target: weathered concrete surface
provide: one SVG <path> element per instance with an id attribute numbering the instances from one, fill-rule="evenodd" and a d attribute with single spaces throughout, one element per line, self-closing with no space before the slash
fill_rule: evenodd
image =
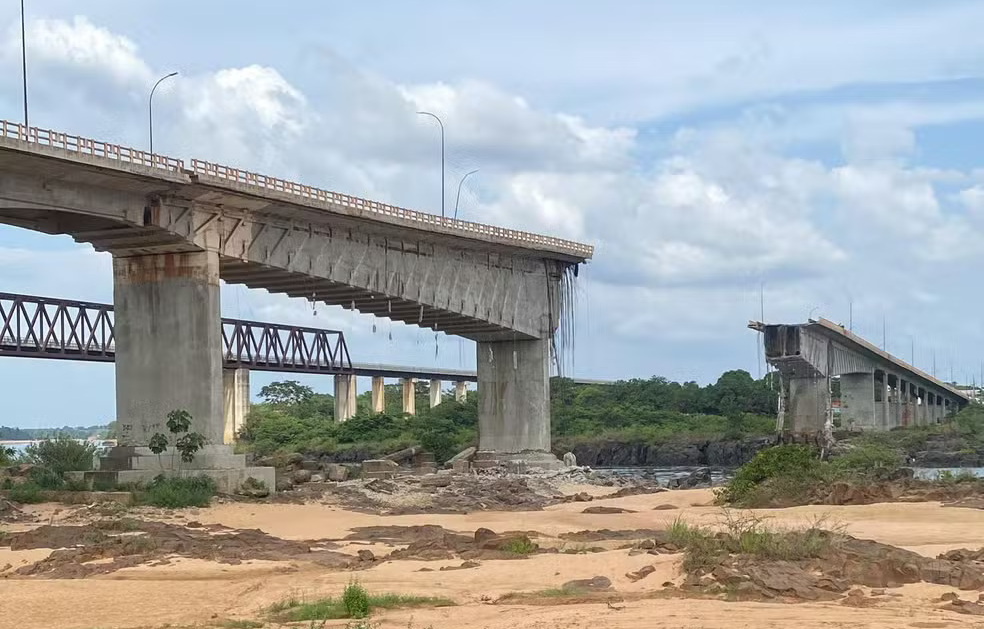
<path id="1" fill-rule="evenodd" d="M 346 421 L 355 415 L 357 411 L 357 389 L 356 385 L 357 381 L 356 376 L 341 374 L 334 376 L 335 395 L 335 420 L 338 422 Z"/>
<path id="2" fill-rule="evenodd" d="M 442 393 L 443 381 L 436 379 L 431 379 L 429 385 L 429 403 L 431 408 L 438 406 L 442 400 Z"/>
<path id="3" fill-rule="evenodd" d="M 878 427 L 875 421 L 874 388 L 872 373 L 856 373 L 840 375 L 841 417 L 841 426 L 846 429 L 852 430 L 870 430 Z"/>
<path id="4" fill-rule="evenodd" d="M 818 433 L 823 431 L 826 412 L 829 404 L 829 397 L 826 380 L 817 378 L 794 378 L 789 381 L 789 401 L 786 415 L 787 421 L 787 429 L 797 433 Z"/>
<path id="5" fill-rule="evenodd" d="M 401 380 L 402 388 L 402 409 L 405 414 L 414 415 L 416 414 L 416 402 L 415 379 L 411 378 L 405 378 Z"/>
<path id="6" fill-rule="evenodd" d="M 378 376 L 372 376 L 372 385 L 371 396 L 373 413 L 381 413 L 385 412 L 385 378 Z"/>
<path id="7" fill-rule="evenodd" d="M 460 402 L 466 401 L 467 395 L 467 381 L 456 381 L 455 386 L 454 393 L 455 401 Z"/>
<path id="8" fill-rule="evenodd" d="M 248 369 L 238 368 L 240 369 L 223 369 L 224 426 L 223 444 L 234 444 L 239 430 L 243 425 L 250 410 L 250 375 Z"/>
<path id="9" fill-rule="evenodd" d="M 529 451 L 550 452 L 549 368 L 550 351 L 548 340 L 530 341 L 481 342 L 477 344 L 479 429 L 479 450 L 501 453 L 519 453 Z"/>
<path id="10" fill-rule="evenodd" d="M 166 415 L 172 410 L 184 410 L 192 414 L 192 430 L 205 436 L 209 443 L 222 443 L 224 439 L 222 353 L 219 295 L 219 260 L 215 252 L 194 252 L 179 254 L 170 253 L 133 257 L 113 257 L 114 281 L 116 360 L 116 399 L 121 445 L 146 445 L 155 432 L 166 432 Z"/>

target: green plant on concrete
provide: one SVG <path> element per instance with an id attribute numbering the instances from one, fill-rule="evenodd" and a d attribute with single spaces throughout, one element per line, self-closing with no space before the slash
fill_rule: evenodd
<path id="1" fill-rule="evenodd" d="M 42 492 L 42 488 L 35 483 L 31 482 L 27 482 L 15 485 L 8 491 L 8 497 L 11 501 L 24 504 L 33 504 L 43 502 Z"/>
<path id="2" fill-rule="evenodd" d="M 59 477 L 64 477 L 65 472 L 74 471 L 85 471 L 93 469 L 96 446 L 86 442 L 82 442 L 66 437 L 60 436 L 54 439 L 45 440 L 28 446 L 25 450 L 25 457 L 27 461 L 37 466 L 46 468 Z"/>
<path id="3" fill-rule="evenodd" d="M 368 617 L 370 610 L 369 598 L 366 590 L 356 582 L 352 582 L 345 589 L 342 596 L 342 603 L 349 618 L 360 619 Z"/>
<path id="4" fill-rule="evenodd" d="M 142 503 L 165 508 L 202 507 L 207 507 L 211 499 L 218 491 L 214 480 L 204 475 L 191 477 L 167 477 L 161 474 L 149 484 L 144 491 L 138 493 L 138 501 Z"/>
<path id="5" fill-rule="evenodd" d="M 175 467 L 174 454 L 180 454 L 180 458 L 183 463 L 192 463 L 195 456 L 207 442 L 204 436 L 196 432 L 190 432 L 192 417 L 186 410 L 171 410 L 167 415 L 165 424 L 171 436 L 159 432 L 154 434 L 150 439 L 148 446 L 151 451 L 158 456 L 159 462 L 164 452 L 171 447 L 173 439 L 173 450 L 171 454 L 171 469 L 180 472 L 180 466 Z"/>

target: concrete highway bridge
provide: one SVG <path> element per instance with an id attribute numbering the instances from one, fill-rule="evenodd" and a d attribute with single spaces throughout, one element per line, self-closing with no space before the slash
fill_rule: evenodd
<path id="1" fill-rule="evenodd" d="M 749 327 L 763 333 L 766 360 L 779 371 L 783 385 L 784 406 L 780 412 L 781 429 L 797 433 L 821 433 L 831 412 L 831 379 L 838 378 L 840 390 L 840 420 L 842 428 L 854 430 L 887 430 L 897 427 L 937 423 L 969 402 L 967 394 L 888 353 L 834 322 L 822 318 L 799 324 L 768 324 L 751 321 Z"/>
<path id="2" fill-rule="evenodd" d="M 51 234 L 67 235 L 113 255 L 116 356 L 116 394 L 122 446 L 144 446 L 167 412 L 180 407 L 196 418 L 194 428 L 214 444 L 223 441 L 223 391 L 219 280 L 350 308 L 477 341 L 480 448 L 508 458 L 550 452 L 549 375 L 555 334 L 567 319 L 573 277 L 594 252 L 590 246 L 561 239 L 435 216 L 196 159 L 190 162 L 86 138 L 0 121 L 0 223 Z"/>

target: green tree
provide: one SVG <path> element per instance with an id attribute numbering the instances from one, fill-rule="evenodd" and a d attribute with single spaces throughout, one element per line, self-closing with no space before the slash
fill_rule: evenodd
<path id="1" fill-rule="evenodd" d="M 300 404 L 309 400 L 315 395 L 312 388 L 291 380 L 292 381 L 275 382 L 261 388 L 259 395 L 262 399 L 269 403 L 279 405 L 295 405 Z"/>

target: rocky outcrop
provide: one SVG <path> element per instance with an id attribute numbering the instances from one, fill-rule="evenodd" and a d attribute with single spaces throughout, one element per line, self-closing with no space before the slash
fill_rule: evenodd
<path id="1" fill-rule="evenodd" d="M 612 442 L 604 441 L 581 443 L 569 449 L 574 453 L 579 464 L 596 467 L 658 467 L 691 466 L 735 467 L 745 463 L 759 451 L 772 443 L 772 438 L 758 438 L 754 439 L 717 441 L 704 440 L 696 441 L 674 441 L 657 444 L 649 444 L 637 442 Z"/>

